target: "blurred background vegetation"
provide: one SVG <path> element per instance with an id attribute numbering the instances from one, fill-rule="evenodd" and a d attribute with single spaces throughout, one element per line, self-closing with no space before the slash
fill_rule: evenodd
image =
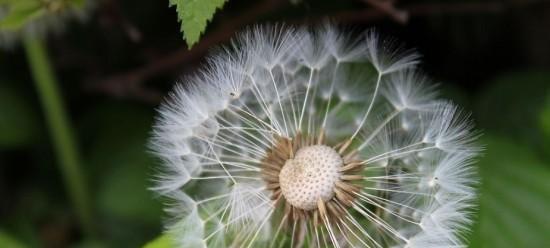
<path id="1" fill-rule="evenodd" d="M 184 0 L 131 1 L 127 0 L 100 0 L 85 4 L 85 14 L 50 32 L 23 35 L 0 50 L 0 247 L 141 247 L 162 233 L 162 206 L 147 189 L 157 161 L 148 154 L 146 144 L 156 107 L 181 74 L 192 71 L 203 62 L 203 58 L 210 48 L 225 42 L 238 30 L 252 23 L 281 22 L 293 24 L 316 24 L 327 18 L 360 31 L 374 27 L 382 34 L 394 37 L 423 55 L 421 68 L 437 82 L 443 96 L 452 99 L 470 112 L 484 133 L 481 143 L 486 145 L 486 152 L 478 163 L 481 180 L 479 206 L 473 231 L 466 235 L 472 247 L 550 247 L 550 100 L 550 1 L 538 0 L 290 0 L 222 0 L 207 0 L 197 7 L 202 11 L 224 4 L 216 13 L 200 39 L 201 24 L 186 24 Z M 55 3 L 82 5 L 82 1 L 56 0 L 0 0 L 0 38 L 18 23 L 43 13 L 41 5 Z M 4 14 L 16 1 L 23 14 L 14 17 Z M 59 10 L 58 5 L 47 5 L 54 16 Z M 186 35 L 187 43 L 180 32 L 180 23 Z M 210 13 L 201 13 L 207 21 Z M 175 9 L 180 10 L 181 24 Z M 198 40 L 190 49 L 186 45 Z M 169 3 L 178 6 L 170 9 Z M 149 245 L 159 245 L 163 240 Z"/>

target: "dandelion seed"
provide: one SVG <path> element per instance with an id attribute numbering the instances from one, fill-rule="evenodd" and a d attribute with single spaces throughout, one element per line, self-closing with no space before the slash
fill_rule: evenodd
<path id="1" fill-rule="evenodd" d="M 181 247 L 464 247 L 461 235 L 470 222 L 468 210 L 475 195 L 473 186 L 476 182 L 471 164 L 480 149 L 472 144 L 477 135 L 466 115 L 451 103 L 435 99 L 437 95 L 424 76 L 415 69 L 417 54 L 397 51 L 371 32 L 359 38 L 354 38 L 330 25 L 326 25 L 316 30 L 276 26 L 252 28 L 242 33 L 228 46 L 209 57 L 207 65 L 196 74 L 184 78 L 160 109 L 151 144 L 152 149 L 164 162 L 153 189 L 170 200 L 167 212 L 173 217 L 166 227 Z"/>

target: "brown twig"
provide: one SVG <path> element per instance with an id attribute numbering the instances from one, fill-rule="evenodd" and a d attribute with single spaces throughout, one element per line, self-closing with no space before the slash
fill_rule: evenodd
<path id="1" fill-rule="evenodd" d="M 240 27 L 252 22 L 262 16 L 283 6 L 286 1 L 282 0 L 265 0 L 253 6 L 242 14 L 235 18 L 222 24 L 215 30 L 206 35 L 200 42 L 191 49 L 184 46 L 176 51 L 142 66 L 97 82 L 91 82 L 87 84 L 87 89 L 93 91 L 104 93 L 118 97 L 122 97 L 133 96 L 148 102 L 157 102 L 160 98 L 159 94 L 143 87 L 141 83 L 149 78 L 162 72 L 180 68 L 182 65 L 195 60 L 203 56 L 213 46 L 228 40 Z"/>
<path id="2" fill-rule="evenodd" d="M 119 74 L 89 85 L 89 89 L 120 97 L 126 97 L 130 96 L 151 102 L 158 102 L 160 95 L 144 87 L 141 83 L 146 80 L 160 73 L 180 68 L 185 64 L 200 58 L 214 45 L 227 41 L 237 29 L 255 20 L 259 17 L 282 7 L 286 1 L 282 0 L 266 0 L 252 7 L 236 18 L 221 25 L 203 38 L 193 49 L 189 50 L 185 46 L 174 52 L 135 69 Z M 526 6 L 533 3 L 540 2 L 540 0 L 526 0 L 517 2 L 490 2 L 468 3 L 426 3 L 402 6 L 409 16 L 427 16 L 469 13 L 498 13 L 514 8 Z M 389 15 L 396 20 L 403 21 L 400 10 L 395 10 L 391 0 L 364 0 L 377 7 L 378 8 L 369 8 L 357 11 L 345 11 L 337 13 L 328 17 L 332 20 L 343 23 L 353 23 L 368 22 L 384 18 Z M 326 15 L 316 20 L 328 18 Z M 317 21 L 309 19 L 308 22 Z"/>
<path id="3" fill-rule="evenodd" d="M 462 3 L 432 3 L 412 4 L 403 6 L 402 9 L 407 12 L 409 16 L 413 16 L 417 17 L 422 16 L 431 16 L 457 14 L 493 13 L 501 13 L 511 9 L 528 6 L 535 3 L 544 2 L 541 0 L 523 0 L 525 1 L 509 2 L 484 2 Z M 352 23 L 369 22 L 383 18 L 388 15 L 378 9 L 367 8 L 362 10 L 346 11 L 339 12 L 331 16 L 331 19 L 344 23 Z M 325 17 L 317 19 L 324 19 Z"/>
<path id="4" fill-rule="evenodd" d="M 439 4 L 420 4 L 412 6 L 405 7 L 412 15 L 416 16 L 453 14 L 476 13 L 497 13 L 502 12 L 510 8 L 517 7 L 521 5 L 525 5 L 530 2 L 535 2 L 527 0 L 522 2 L 512 3 L 508 2 L 469 2 L 461 3 Z"/>
<path id="5" fill-rule="evenodd" d="M 502 2 L 498 1 L 490 2 L 479 2 L 447 3 L 425 3 L 404 5 L 401 9 L 408 13 L 409 16 L 431 16 L 457 14 L 493 13 L 501 13 L 510 10 L 529 6 L 536 3 L 541 3 L 545 0 L 521 0 L 523 1 Z M 356 11 L 345 11 L 337 13 L 333 16 L 333 19 L 345 22 L 369 22 L 373 20 L 383 18 L 388 13 L 384 13 L 379 10 L 367 9 Z M 366 1 L 372 1 L 376 2 L 376 0 L 363 0 Z"/>
<path id="6" fill-rule="evenodd" d="M 407 23 L 409 16 L 408 12 L 403 10 L 397 9 L 395 6 L 395 2 L 392 0 L 361 0 L 364 2 L 370 5 L 391 17 L 393 20 L 403 25 Z"/>

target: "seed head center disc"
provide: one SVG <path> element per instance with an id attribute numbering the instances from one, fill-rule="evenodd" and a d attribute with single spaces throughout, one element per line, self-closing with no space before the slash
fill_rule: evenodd
<path id="1" fill-rule="evenodd" d="M 339 170 L 343 164 L 343 160 L 339 154 L 332 148 L 324 145 L 314 145 L 301 148 L 297 151 L 295 157 L 286 161 L 279 175 L 279 180 L 282 193 L 286 200 L 293 206 L 305 210 L 311 210 L 316 208 L 319 197 L 324 201 L 330 200 L 334 195 L 334 185 L 339 180 L 340 174 Z"/>

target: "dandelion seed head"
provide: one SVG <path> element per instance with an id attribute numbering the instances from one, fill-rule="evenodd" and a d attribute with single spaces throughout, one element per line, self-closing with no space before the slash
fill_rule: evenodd
<path id="1" fill-rule="evenodd" d="M 280 185 L 284 198 L 293 206 L 305 210 L 311 210 L 316 208 L 318 200 L 329 201 L 334 195 L 334 185 L 340 176 L 339 169 L 343 166 L 343 161 L 339 154 L 332 148 L 324 145 L 314 145 L 299 149 L 294 158 L 287 159 L 279 174 Z"/>
<path id="2" fill-rule="evenodd" d="M 458 247 L 465 245 L 460 233 L 468 229 L 476 179 L 472 164 L 481 149 L 473 143 L 479 134 L 473 130 L 469 116 L 452 103 L 437 99 L 437 92 L 430 80 L 415 68 L 419 57 L 416 53 L 404 49 L 370 31 L 362 35 L 354 35 L 329 23 L 319 27 L 255 26 L 239 34 L 229 45 L 215 50 L 201 70 L 183 78 L 161 106 L 152 134 L 151 149 L 163 162 L 152 188 L 168 201 L 166 211 L 171 218 L 166 227 L 181 247 L 303 247 L 306 243 L 313 247 Z"/>

